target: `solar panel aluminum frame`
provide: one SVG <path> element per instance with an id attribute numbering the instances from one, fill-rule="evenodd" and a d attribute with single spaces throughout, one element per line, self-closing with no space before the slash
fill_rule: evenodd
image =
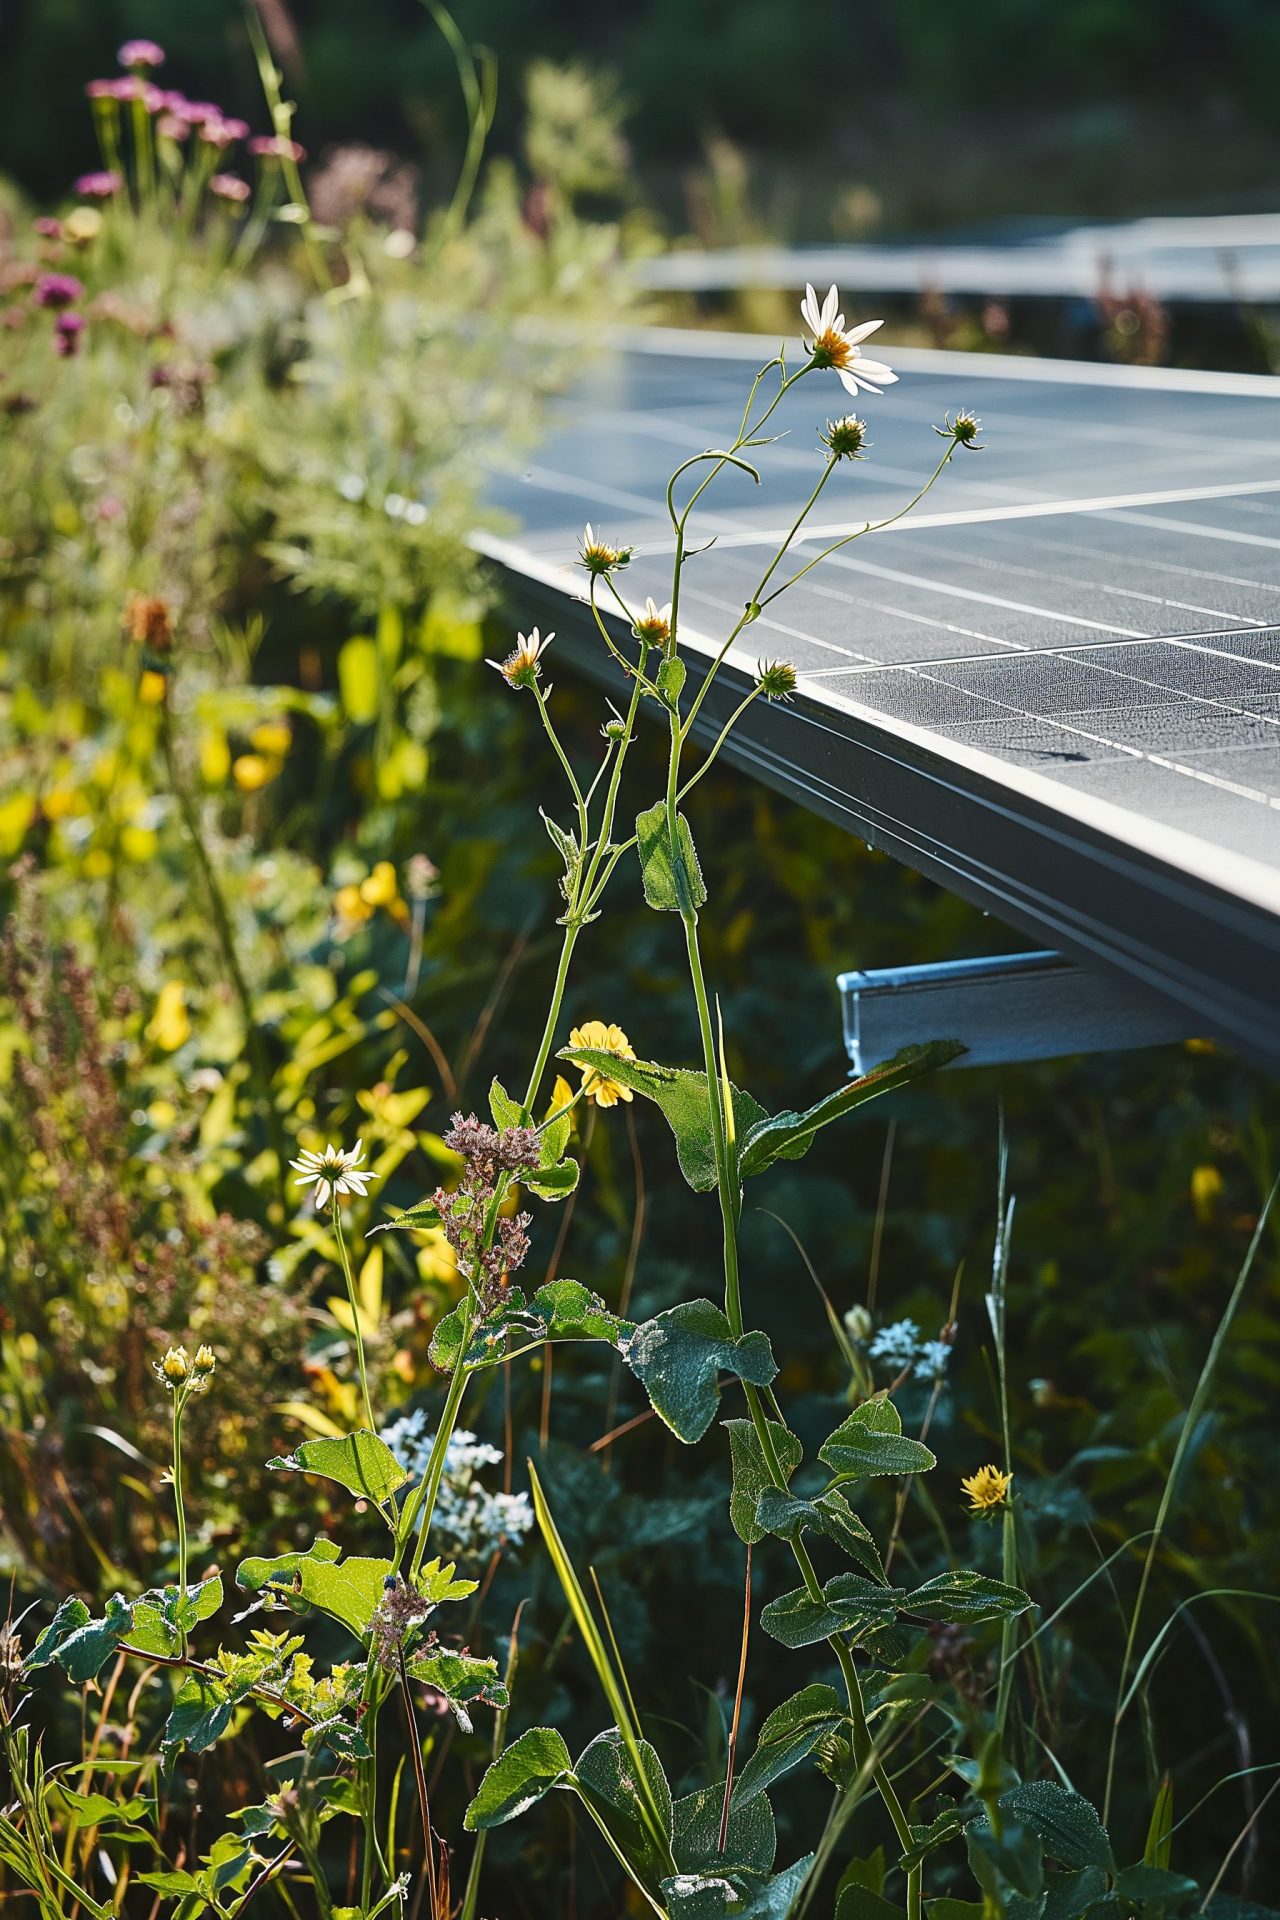
<path id="1" fill-rule="evenodd" d="M 982 1066 L 1171 1043 L 1194 1037 L 1190 1013 L 1115 973 L 1103 975 L 1049 951 L 850 972 L 838 976 L 846 1047 L 855 1077 L 864 1075 L 908 1047 L 946 1036 L 966 1049 L 950 1067 Z"/>
<path id="2" fill-rule="evenodd" d="M 752 702 L 723 750 L 726 759 L 756 779 L 991 913 L 1035 942 L 1089 966 L 1122 975 L 1190 1017 L 1190 1031 L 1226 1042 L 1251 1059 L 1280 1072 L 1280 919 L 1273 909 L 1216 885 L 1210 872 L 1191 873 L 1036 795 L 1033 782 L 1012 787 L 997 767 L 986 775 L 974 755 L 960 765 L 944 738 L 901 728 L 866 712 L 839 712 L 804 691 L 804 682 L 791 703 Z M 557 654 L 616 694 L 620 676 L 569 576 L 530 558 L 525 566 L 506 541 L 476 542 L 514 575 L 525 619 L 558 629 Z M 732 659 L 721 666 L 695 725 L 695 738 L 709 745 L 754 680 Z M 687 665 L 686 703 L 698 692 L 710 661 L 687 629 L 681 654 Z M 628 636 L 620 617 L 601 613 L 620 645 Z"/>

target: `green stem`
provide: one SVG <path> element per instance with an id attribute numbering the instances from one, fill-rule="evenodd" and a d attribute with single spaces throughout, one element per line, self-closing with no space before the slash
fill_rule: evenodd
<path id="1" fill-rule="evenodd" d="M 186 1396 L 179 1387 L 173 1394 L 172 1417 L 172 1477 L 174 1493 L 178 1551 L 178 1581 L 181 1606 L 185 1602 L 187 1587 L 188 1549 L 182 1467 L 181 1428 Z M 180 1650 L 184 1656 L 187 1649 L 186 1631 L 179 1627 Z"/>
<path id="2" fill-rule="evenodd" d="M 371 1434 L 377 1434 L 369 1390 L 361 1319 L 352 1268 L 343 1230 L 339 1195 L 335 1189 L 332 1202 L 333 1223 L 353 1322 L 353 1335 L 355 1344 L 365 1424 Z"/>
<path id="3" fill-rule="evenodd" d="M 736 1179 L 723 1107 L 709 1002 L 699 948 L 696 912 L 690 907 L 682 909 L 691 980 L 698 1016 L 708 1091 L 723 1233 L 726 1319 L 735 1338 L 744 1332 L 737 1236 L 738 1199 L 735 1191 Z M 853 1730 L 854 1753 L 859 1765 L 868 1767 L 904 1851 L 912 1842 L 910 1826 L 893 1782 L 877 1757 L 867 1722 L 858 1675 L 849 1649 L 837 1634 L 828 1641 L 842 1671 Z M 785 1491 L 786 1482 L 758 1390 L 744 1381 L 747 1406 L 769 1475 L 775 1486 Z M 679 873 L 675 824 L 680 735 L 673 720 L 667 791 L 668 828 L 672 838 L 674 870 Z M 820 1599 L 821 1587 L 806 1546 L 800 1538 L 790 1544 L 808 1595 Z M 923 1909 L 922 1867 L 916 1866 L 907 1875 L 907 1920 L 921 1920 Z"/>

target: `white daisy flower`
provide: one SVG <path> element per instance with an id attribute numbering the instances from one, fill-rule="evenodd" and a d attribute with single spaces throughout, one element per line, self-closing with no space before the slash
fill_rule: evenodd
<path id="1" fill-rule="evenodd" d="M 645 611 L 636 619 L 633 631 L 636 636 L 652 644 L 662 644 L 671 638 L 672 603 L 668 601 L 661 609 L 651 596 L 646 596 Z"/>
<path id="2" fill-rule="evenodd" d="M 541 657 L 555 636 L 553 632 L 542 638 L 539 628 L 534 627 L 529 635 L 517 634 L 517 647 L 503 660 L 486 659 L 486 663 L 500 673 L 512 688 L 530 687 L 541 675 Z"/>
<path id="3" fill-rule="evenodd" d="M 314 1202 L 318 1210 L 327 1207 L 335 1196 L 349 1192 L 365 1198 L 367 1184 L 373 1177 L 372 1170 L 359 1164 L 363 1157 L 363 1141 L 358 1139 L 353 1149 L 346 1150 L 328 1143 L 323 1153 L 304 1149 L 301 1156 L 289 1163 L 299 1174 L 294 1184 L 314 1187 Z"/>
<path id="4" fill-rule="evenodd" d="M 808 283 L 801 313 L 812 337 L 807 346 L 816 366 L 836 369 L 843 386 L 851 393 L 862 391 L 879 394 L 883 386 L 897 382 L 898 377 L 887 364 L 863 356 L 860 343 L 884 324 L 878 320 L 869 321 L 846 331 L 844 314 L 839 311 L 839 294 L 833 284 L 820 307 L 813 286 Z"/>

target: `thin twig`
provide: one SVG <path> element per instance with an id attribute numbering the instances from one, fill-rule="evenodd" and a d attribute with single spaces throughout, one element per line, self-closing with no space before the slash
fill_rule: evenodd
<path id="1" fill-rule="evenodd" d="M 746 1561 L 743 1622 L 740 1659 L 732 1720 L 728 1739 L 725 1783 L 718 1842 L 718 1854 L 724 1856 L 727 1847 L 731 1797 L 734 1777 L 736 1752 L 747 1664 L 751 1609 L 752 1545 L 748 1540 L 746 1547 Z"/>
<path id="2" fill-rule="evenodd" d="M 1280 1788 L 1280 1780 L 1277 1780 L 1268 1791 L 1247 1821 L 1225 1856 L 1221 1866 L 1206 1894 L 1200 1909 L 1201 1915 L 1206 1912 L 1225 1876 L 1234 1856 L 1261 1816 L 1267 1805 Z"/>
<path id="3" fill-rule="evenodd" d="M 587 1451 L 594 1454 L 604 1450 L 611 1445 L 613 1441 L 647 1422 L 654 1417 L 654 1410 L 651 1406 L 590 1443 Z"/>
<path id="4" fill-rule="evenodd" d="M 880 1183 L 873 1234 L 868 1282 L 867 1303 L 868 1311 L 874 1313 L 876 1301 L 877 1284 L 884 1222 L 896 1130 L 896 1119 L 892 1119 L 888 1126 L 882 1163 Z"/>
<path id="5" fill-rule="evenodd" d="M 642 1159 L 631 1105 L 626 1105 L 624 1109 L 633 1169 L 635 1194 L 631 1235 L 618 1307 L 619 1317 L 625 1320 L 627 1316 L 645 1222 L 647 1200 Z M 612 1365 L 606 1411 L 606 1427 L 610 1427 L 616 1415 L 621 1376 L 621 1359 L 615 1354 Z M 597 1442 L 596 1446 L 602 1451 L 610 1436 L 606 1434 L 605 1443 Z M 611 1462 L 606 1458 L 606 1470 Z"/>
<path id="6" fill-rule="evenodd" d="M 242 1915 L 259 1889 L 277 1873 L 297 1851 L 297 1842 L 290 1841 L 273 1859 L 267 1862 L 247 1888 L 243 1898 L 235 1910 L 237 1919 Z"/>
<path id="7" fill-rule="evenodd" d="M 430 1028 L 406 1002 L 388 989 L 380 988 L 380 995 L 423 1043 L 430 1055 L 440 1077 L 442 1090 L 449 1102 L 456 1101 L 458 1086 L 451 1066 L 440 1043 Z"/>
<path id="8" fill-rule="evenodd" d="M 417 1726 L 404 1658 L 403 1646 L 397 1646 L 397 1661 L 402 1698 L 406 1719 L 423 1830 L 425 1863 L 429 1886 L 433 1919 L 439 1912 L 439 1904 L 432 1830 L 427 1793 L 427 1787 Z"/>

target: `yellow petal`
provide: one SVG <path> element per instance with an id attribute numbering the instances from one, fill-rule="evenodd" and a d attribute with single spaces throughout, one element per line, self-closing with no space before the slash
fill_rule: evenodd
<path id="1" fill-rule="evenodd" d="M 146 1028 L 147 1037 L 166 1051 L 174 1051 L 186 1043 L 192 1031 L 186 1005 L 184 985 L 179 981 L 170 979 L 162 986 L 151 1020 Z"/>

